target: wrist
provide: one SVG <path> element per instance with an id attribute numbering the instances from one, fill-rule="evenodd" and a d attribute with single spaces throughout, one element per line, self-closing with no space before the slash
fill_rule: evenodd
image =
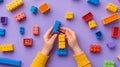
<path id="1" fill-rule="evenodd" d="M 41 51 L 42 54 L 43 52 L 43 54 L 48 56 L 50 51 L 46 48 L 44 46 Z"/>
<path id="2" fill-rule="evenodd" d="M 79 46 L 78 44 L 73 48 L 72 49 L 75 55 L 76 54 L 80 54 L 82 51 Z"/>

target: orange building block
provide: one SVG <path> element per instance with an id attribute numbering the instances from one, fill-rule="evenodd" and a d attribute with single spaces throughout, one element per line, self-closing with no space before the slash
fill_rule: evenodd
<path id="1" fill-rule="evenodd" d="M 25 12 L 21 12 L 19 13 L 14 16 L 17 21 L 20 21 L 26 18 L 25 14 L 23 13 Z"/>
<path id="2" fill-rule="evenodd" d="M 32 46 L 33 41 L 32 38 L 24 38 L 23 41 L 23 45 L 26 46 Z"/>
<path id="3" fill-rule="evenodd" d="M 41 13 L 45 13 L 50 10 L 50 7 L 47 2 L 42 3 L 39 7 L 38 7 Z"/>
<path id="4" fill-rule="evenodd" d="M 114 38 L 118 38 L 119 36 L 119 26 L 113 26 L 112 29 L 112 37 Z"/>
<path id="5" fill-rule="evenodd" d="M 111 15 L 102 19 L 102 23 L 104 24 L 108 24 L 116 20 L 120 19 L 120 15 L 117 13 L 115 13 Z"/>
<path id="6" fill-rule="evenodd" d="M 32 31 L 34 35 L 39 35 L 39 26 L 35 25 L 34 27 L 33 25 Z"/>
<path id="7" fill-rule="evenodd" d="M 92 44 L 90 46 L 90 52 L 92 52 L 97 53 L 101 51 L 101 46 L 100 45 Z"/>

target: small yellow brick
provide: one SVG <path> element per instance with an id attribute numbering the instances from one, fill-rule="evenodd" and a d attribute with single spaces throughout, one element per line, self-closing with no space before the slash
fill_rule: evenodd
<path id="1" fill-rule="evenodd" d="M 108 10 L 112 12 L 117 12 L 118 8 L 118 6 L 110 2 L 109 4 L 108 2 L 107 9 Z"/>
<path id="2" fill-rule="evenodd" d="M 97 26 L 95 20 L 92 20 L 88 22 L 88 24 L 90 28 L 91 29 L 96 27 Z"/>
<path id="3" fill-rule="evenodd" d="M 62 49 L 66 48 L 65 43 L 66 42 L 59 42 L 58 44 L 58 48 Z"/>
<path id="4" fill-rule="evenodd" d="M 65 34 L 59 34 L 58 39 L 58 48 L 62 49 L 66 48 L 65 38 Z"/>
<path id="5" fill-rule="evenodd" d="M 66 12 L 66 19 L 73 19 L 73 12 Z"/>
<path id="6" fill-rule="evenodd" d="M 0 52 L 7 52 L 15 50 L 14 49 L 14 48 L 13 44 L 1 44 L 0 47 Z"/>
<path id="7" fill-rule="evenodd" d="M 120 54 L 118 57 L 118 60 L 120 60 Z"/>

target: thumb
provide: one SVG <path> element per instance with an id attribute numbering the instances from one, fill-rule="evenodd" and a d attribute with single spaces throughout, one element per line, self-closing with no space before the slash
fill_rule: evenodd
<path id="1" fill-rule="evenodd" d="M 57 34 L 55 34 L 50 38 L 50 42 L 54 42 L 57 37 Z"/>

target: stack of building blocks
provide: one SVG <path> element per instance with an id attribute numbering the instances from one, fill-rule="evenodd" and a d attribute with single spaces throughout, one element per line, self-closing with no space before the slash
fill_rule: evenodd
<path id="1" fill-rule="evenodd" d="M 90 46 L 90 52 L 97 53 L 99 53 L 101 50 L 101 46 L 100 45 L 92 44 Z"/>
<path id="2" fill-rule="evenodd" d="M 26 17 L 24 13 L 25 12 L 20 12 L 14 16 L 16 20 L 16 21 L 20 21 L 26 18 Z"/>
<path id="3" fill-rule="evenodd" d="M 104 60 L 103 67 L 115 67 L 115 62 L 110 60 Z"/>
<path id="4" fill-rule="evenodd" d="M 30 10 L 32 13 L 36 14 L 38 9 L 36 8 L 38 7 L 32 6 Z"/>
<path id="5" fill-rule="evenodd" d="M 38 8 L 40 11 L 40 12 L 44 14 L 45 13 L 49 11 L 50 9 L 50 7 L 47 2 L 45 2 L 41 4 Z"/>
<path id="6" fill-rule="evenodd" d="M 23 41 L 23 45 L 26 46 L 32 46 L 33 42 L 33 39 L 31 38 L 24 38 Z"/>
<path id="7" fill-rule="evenodd" d="M 112 12 L 117 12 L 118 8 L 118 6 L 110 2 L 109 4 L 108 2 L 107 9 L 108 10 Z"/>
<path id="8" fill-rule="evenodd" d="M 107 42 L 107 47 L 111 49 L 115 48 L 116 44 L 115 42 L 109 42 L 108 44 Z"/>
<path id="9" fill-rule="evenodd" d="M 8 19 L 8 17 L 0 17 L 0 21 L 2 24 L 3 25 L 7 25 Z"/>
<path id="10" fill-rule="evenodd" d="M 0 35 L 1 37 L 5 36 L 6 30 L 2 28 L 0 28 Z"/>
<path id="11" fill-rule="evenodd" d="M 97 26 L 95 20 L 92 20 L 88 22 L 88 24 L 90 28 L 91 29 L 96 27 Z"/>
<path id="12" fill-rule="evenodd" d="M 12 44 L 1 44 L 0 47 L 0 52 L 10 52 L 14 50 L 14 45 Z"/>
<path id="13" fill-rule="evenodd" d="M 21 60 L 17 60 L 6 58 L 0 57 L 0 63 L 3 64 L 11 65 L 16 66 L 21 66 Z"/>
<path id="14" fill-rule="evenodd" d="M 22 26 L 20 26 L 19 31 L 19 32 L 22 36 L 25 32 L 25 28 Z"/>
<path id="15" fill-rule="evenodd" d="M 120 20 L 120 15 L 117 13 L 115 13 L 102 19 L 102 23 L 105 25 L 113 22 L 114 21 L 118 20 L 119 18 Z"/>
<path id="16" fill-rule="evenodd" d="M 1 3 L 5 0 L 0 0 L 0 4 Z"/>
<path id="17" fill-rule="evenodd" d="M 73 12 L 66 12 L 66 16 L 65 14 L 66 18 L 66 19 L 70 20 L 73 19 Z"/>
<path id="18" fill-rule="evenodd" d="M 87 2 L 91 4 L 96 6 L 97 5 L 99 4 L 99 0 L 87 0 Z"/>
<path id="19" fill-rule="evenodd" d="M 8 3 L 6 6 L 7 10 L 12 11 L 13 11 L 18 8 L 24 4 L 22 0 L 12 0 L 12 2 Z"/>
<path id="20" fill-rule="evenodd" d="M 93 14 L 90 12 L 89 12 L 83 16 L 82 15 L 82 19 L 86 22 L 87 22 L 93 18 Z"/>
<path id="21" fill-rule="evenodd" d="M 57 33 L 58 32 L 61 25 L 61 22 L 57 20 L 56 19 L 54 26 L 52 30 L 53 33 Z"/>
<path id="22" fill-rule="evenodd" d="M 114 38 L 118 38 L 119 36 L 119 26 L 113 26 L 112 29 L 112 37 Z"/>
<path id="23" fill-rule="evenodd" d="M 117 58 L 118 58 L 119 61 L 120 59 L 120 55 L 119 54 Z"/>
<path id="24" fill-rule="evenodd" d="M 34 25 L 32 29 L 33 34 L 35 35 L 39 35 L 39 26 L 38 25 Z"/>
<path id="25" fill-rule="evenodd" d="M 96 31 L 95 34 L 97 39 L 102 39 L 103 37 L 103 35 L 101 31 Z"/>

